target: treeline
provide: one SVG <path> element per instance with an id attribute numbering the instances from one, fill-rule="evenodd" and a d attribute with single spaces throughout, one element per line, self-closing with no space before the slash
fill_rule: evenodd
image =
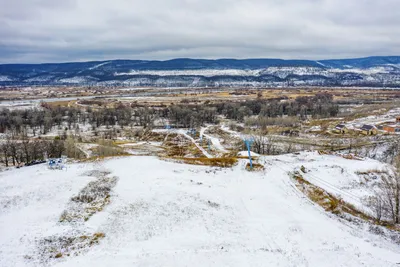
<path id="1" fill-rule="evenodd" d="M 0 145 L 0 159 L 7 167 L 11 165 L 14 166 L 19 166 L 23 163 L 30 164 L 38 160 L 43 160 L 47 157 L 52 158 L 59 158 L 66 151 L 65 145 L 65 141 L 58 138 L 53 139 L 55 140 L 33 140 L 29 139 L 26 135 L 19 137 L 11 136 L 7 136 L 6 140 Z"/>
<path id="2" fill-rule="evenodd" d="M 113 108 L 101 108 L 97 109 L 76 107 L 52 107 L 46 104 L 42 104 L 43 109 L 13 110 L 4 109 L 0 111 L 0 133 L 11 132 L 17 135 L 28 131 L 34 136 L 46 134 L 55 127 L 68 130 L 75 129 L 82 125 L 90 124 L 93 131 L 102 126 L 107 128 L 119 125 L 122 128 L 135 126 L 152 127 L 157 120 L 163 120 L 165 124 L 169 122 L 177 127 L 197 127 L 207 123 L 216 123 L 221 115 L 233 120 L 242 121 L 247 117 L 254 116 L 261 118 L 275 118 L 283 116 L 297 117 L 305 120 L 308 116 L 317 117 L 326 117 L 335 116 L 339 113 L 338 105 L 334 103 L 332 95 L 325 93 L 320 93 L 313 97 L 299 97 L 292 101 L 274 99 L 266 100 L 259 99 L 241 102 L 231 102 L 216 104 L 207 103 L 203 105 L 183 103 L 159 108 L 127 106 L 120 104 Z M 264 124 L 268 124 L 272 120 L 259 120 Z"/>
<path id="3" fill-rule="evenodd" d="M 25 132 L 29 129 L 32 131 L 34 136 L 48 133 L 55 126 L 60 126 L 65 122 L 70 128 L 72 124 L 79 122 L 85 123 L 86 116 L 82 116 L 82 111 L 76 108 L 57 107 L 57 108 L 32 109 L 18 110 L 14 110 L 2 109 L 0 112 L 0 132 L 3 133 L 10 131 L 14 134 L 21 134 Z"/>
<path id="4" fill-rule="evenodd" d="M 217 108 L 214 107 L 202 106 L 197 105 L 193 106 L 174 105 L 164 109 L 162 113 L 162 117 L 169 120 L 173 124 L 178 127 L 189 128 L 193 128 L 199 126 L 204 125 L 204 123 L 211 123 L 213 124 L 217 122 Z"/>
<path id="5" fill-rule="evenodd" d="M 38 138 L 34 139 L 30 138 L 26 135 L 17 136 L 7 135 L 5 140 L 0 145 L 0 160 L 6 167 L 13 166 L 25 166 L 34 164 L 47 158 L 60 158 L 63 154 L 69 158 L 80 159 L 89 157 L 89 155 L 81 149 L 80 144 L 82 141 L 79 137 L 69 136 L 65 138 L 57 136 L 51 139 L 42 139 Z M 122 155 L 126 154 L 123 149 L 114 144 L 111 140 L 108 140 L 99 138 L 97 141 L 97 145 L 92 149 L 93 155 L 104 157 L 109 156 Z"/>
<path id="6" fill-rule="evenodd" d="M 155 112 L 146 109 L 133 111 L 130 107 L 123 107 L 115 109 L 106 109 L 94 110 L 90 108 L 84 109 L 72 107 L 52 107 L 44 105 L 43 109 L 36 108 L 27 110 L 12 110 L 4 109 L 0 110 L 0 133 L 12 132 L 16 136 L 28 132 L 32 132 L 33 136 L 46 134 L 56 127 L 60 128 L 64 127 L 69 130 L 74 129 L 79 124 L 90 124 L 94 130 L 101 126 L 113 126 L 118 124 L 122 127 L 135 124 L 134 119 L 143 124 L 147 123 L 153 119 Z"/>
<path id="7" fill-rule="evenodd" d="M 302 119 L 307 119 L 308 115 L 314 118 L 335 117 L 339 112 L 339 107 L 337 103 L 333 102 L 333 96 L 328 93 L 319 93 L 312 97 L 298 97 L 293 101 L 289 101 L 285 99 L 281 99 L 263 100 L 259 99 L 250 101 L 235 103 L 225 103 L 217 105 L 217 112 L 225 116 L 230 119 L 241 121 L 247 116 L 256 115 L 263 117 L 273 118 L 286 115 L 289 116 L 298 116 Z"/>
<path id="8" fill-rule="evenodd" d="M 202 125 L 205 123 L 215 123 L 218 115 L 215 107 L 192 106 L 178 105 L 165 108 L 153 108 L 143 107 L 135 108 L 121 105 L 115 108 L 109 108 L 95 109 L 89 108 L 83 109 L 72 107 L 50 107 L 48 106 L 43 109 L 17 110 L 12 110 L 4 109 L 0 111 L 0 133 L 11 133 L 18 135 L 28 132 L 35 136 L 48 134 L 55 126 L 59 129 L 71 130 L 79 128 L 79 125 L 85 125 L 89 124 L 94 131 L 102 126 L 107 128 L 115 126 L 125 127 L 142 126 L 146 128 L 150 128 L 154 126 L 154 122 L 159 119 L 167 120 L 177 127 L 194 127 Z"/>

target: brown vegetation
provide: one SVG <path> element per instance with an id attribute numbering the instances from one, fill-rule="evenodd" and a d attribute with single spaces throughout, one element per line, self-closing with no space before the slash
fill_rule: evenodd
<path id="1" fill-rule="evenodd" d="M 261 164 L 252 162 L 254 163 L 252 163 L 252 167 L 251 169 L 250 163 L 247 163 L 245 168 L 247 169 L 245 170 L 252 171 L 260 171 L 264 170 L 264 166 Z"/>
<path id="2" fill-rule="evenodd" d="M 91 247 L 99 243 L 101 239 L 105 238 L 105 234 L 101 232 L 95 233 L 90 235 L 84 234 L 77 236 L 53 236 L 45 238 L 39 241 L 37 245 L 38 249 L 38 254 L 34 257 L 38 257 L 40 262 L 44 263 L 48 263 L 52 259 L 57 259 L 72 256 L 76 256 L 86 251 Z"/>
<path id="3" fill-rule="evenodd" d="M 62 222 L 67 222 L 86 221 L 93 215 L 98 212 L 102 211 L 104 207 L 110 203 L 110 193 L 112 189 L 117 183 L 117 177 L 106 177 L 107 173 L 95 173 L 92 175 L 97 176 L 98 179 L 87 184 L 76 196 L 72 197 L 67 209 L 61 214 L 59 221 Z"/>
<path id="4" fill-rule="evenodd" d="M 209 166 L 220 167 L 231 167 L 237 164 L 237 158 L 232 157 L 214 158 L 182 158 L 176 157 L 174 158 L 168 158 L 174 160 L 188 164 L 197 165 Z"/>
<path id="5" fill-rule="evenodd" d="M 355 206 L 344 201 L 327 192 L 323 189 L 319 187 L 312 184 L 303 178 L 303 176 L 296 172 L 291 176 L 296 182 L 296 187 L 302 192 L 311 200 L 323 208 L 327 211 L 339 216 L 344 219 L 351 220 L 351 217 L 348 217 L 348 215 L 369 222 L 369 223 L 384 226 L 392 230 L 400 231 L 400 229 L 395 227 L 391 224 L 385 221 L 377 220 L 373 217 L 366 214 L 356 208 Z"/>

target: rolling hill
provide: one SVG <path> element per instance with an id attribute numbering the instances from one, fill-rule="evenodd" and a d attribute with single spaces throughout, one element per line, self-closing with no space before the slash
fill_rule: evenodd
<path id="1" fill-rule="evenodd" d="M 222 59 L 214 60 L 181 58 L 163 61 L 129 60 L 119 60 L 61 63 L 31 64 L 6 64 L 0 65 L 0 86 L 67 85 L 123 86 L 190 87 L 258 87 L 324 86 L 328 87 L 341 86 L 396 87 L 400 87 L 400 56 L 390 56 L 388 57 L 373 57 L 353 59 L 340 59 L 315 61 L 309 60 L 255 59 Z"/>

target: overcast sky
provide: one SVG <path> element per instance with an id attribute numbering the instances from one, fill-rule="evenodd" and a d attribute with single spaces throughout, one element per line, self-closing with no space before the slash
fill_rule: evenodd
<path id="1" fill-rule="evenodd" d="M 358 57 L 373 55 L 400 55 L 400 0 L 201 0 L 10 0 L 0 0 L 0 63 L 21 63 L 57 62 L 114 59 L 166 59 L 182 57 L 203 58 L 303 58 L 312 59 Z"/>

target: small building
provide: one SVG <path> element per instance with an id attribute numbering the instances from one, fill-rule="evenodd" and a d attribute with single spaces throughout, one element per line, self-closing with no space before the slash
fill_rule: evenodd
<path id="1" fill-rule="evenodd" d="M 280 133 L 282 134 L 280 135 L 289 136 L 294 137 L 292 136 L 298 137 L 300 134 L 301 133 L 297 130 L 286 130 Z"/>
<path id="2" fill-rule="evenodd" d="M 343 134 L 348 133 L 349 130 L 348 129 L 344 124 L 338 124 L 338 126 L 337 124 L 333 130 L 334 134 L 335 133 Z"/>
<path id="3" fill-rule="evenodd" d="M 399 123 L 400 123 L 400 117 L 396 117 L 396 122 Z"/>
<path id="4" fill-rule="evenodd" d="M 371 125 L 368 125 L 367 124 L 363 125 L 360 129 L 362 134 L 367 135 L 376 135 L 377 133 L 377 128 L 375 126 Z"/>
<path id="5" fill-rule="evenodd" d="M 383 130 L 390 133 L 395 133 L 400 132 L 400 126 L 398 125 L 385 125 L 384 127 L 383 125 Z"/>

